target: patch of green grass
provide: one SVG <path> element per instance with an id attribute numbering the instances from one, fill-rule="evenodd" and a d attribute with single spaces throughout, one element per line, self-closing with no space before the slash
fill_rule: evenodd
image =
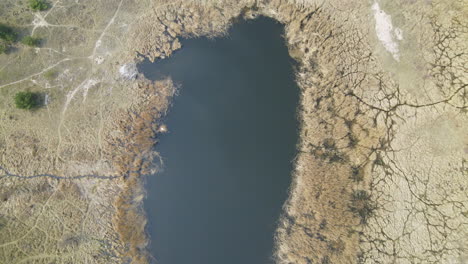
<path id="1" fill-rule="evenodd" d="M 20 109 L 30 110 L 39 106 L 40 102 L 39 98 L 39 94 L 27 91 L 23 91 L 25 92 L 19 92 L 15 94 L 14 98 L 15 106 Z"/>
<path id="2" fill-rule="evenodd" d="M 58 72 L 55 70 L 50 70 L 44 73 L 44 78 L 50 81 L 56 79 L 58 76 Z"/>
<path id="3" fill-rule="evenodd" d="M 30 36 L 26 36 L 21 40 L 21 44 L 22 43 L 28 46 L 35 47 L 39 46 L 42 39 Z"/>
<path id="4" fill-rule="evenodd" d="M 32 10 L 37 11 L 43 11 L 48 9 L 49 8 L 49 4 L 44 0 L 29 0 L 29 5 Z"/>

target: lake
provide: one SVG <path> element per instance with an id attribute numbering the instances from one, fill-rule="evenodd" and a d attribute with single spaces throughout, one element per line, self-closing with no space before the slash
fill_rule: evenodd
<path id="1" fill-rule="evenodd" d="M 183 48 L 167 59 L 151 63 L 147 61 L 140 63 L 139 69 L 147 78 L 155 80 L 170 76 L 181 87 L 179 95 L 174 98 L 173 105 L 164 121 L 170 132 L 162 135 L 156 148 L 164 158 L 163 170 L 155 175 L 148 176 L 146 180 L 147 195 L 145 206 L 149 222 L 148 230 L 151 240 L 150 250 L 158 264 L 262 264 L 273 263 L 274 235 L 291 180 L 292 162 L 296 152 L 296 144 L 298 140 L 296 110 L 299 98 L 299 89 L 294 81 L 293 61 L 289 56 L 283 35 L 284 27 L 270 18 L 261 17 L 254 20 L 240 21 L 231 28 L 227 37 L 215 39 L 200 38 L 182 40 Z"/>

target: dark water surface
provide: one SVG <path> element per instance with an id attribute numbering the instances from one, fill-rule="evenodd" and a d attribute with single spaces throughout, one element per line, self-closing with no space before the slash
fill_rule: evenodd
<path id="1" fill-rule="evenodd" d="M 266 18 L 260 18 L 252 21 L 242 21 L 232 27 L 227 38 L 213 40 L 203 39 L 190 39 L 182 42 L 183 48 L 170 58 L 153 64 L 146 62 L 138 66 L 148 79 L 158 79 L 169 75 L 182 87 L 166 120 L 170 133 L 162 136 L 157 148 L 164 158 L 164 171 L 147 179 L 148 196 L 145 205 L 149 220 L 149 233 L 151 237 L 151 251 L 159 264 L 259 264 L 272 263 L 273 237 L 282 206 L 286 199 L 297 138 L 297 121 L 295 115 L 299 91 L 294 81 L 292 63 L 284 43 L 282 25 Z"/>

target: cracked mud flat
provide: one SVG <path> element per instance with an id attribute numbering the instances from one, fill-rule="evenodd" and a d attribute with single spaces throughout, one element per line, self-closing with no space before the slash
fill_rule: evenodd
<path id="1" fill-rule="evenodd" d="M 8 55 L 0 55 L 0 171 L 0 263 L 147 263 L 145 218 L 140 206 L 144 194 L 140 176 L 152 171 L 151 160 L 159 158 L 153 149 L 160 126 L 158 119 L 164 115 L 176 90 L 170 80 L 153 83 L 133 74 L 131 65 L 146 57 L 155 60 L 165 58 L 181 47 L 179 37 L 220 36 L 240 17 L 269 16 L 284 24 L 290 55 L 298 61 L 297 79 L 301 92 L 299 116 L 302 123 L 294 174 L 294 183 L 276 235 L 276 257 L 278 263 L 462 263 L 468 262 L 468 165 L 467 74 L 468 6 L 462 1 L 279 1 L 220 1 L 216 2 L 162 1 L 82 1 L 55 0 L 48 11 L 33 14 L 21 1 L 1 1 L 0 20 L 16 26 L 21 33 L 43 37 L 47 41 L 39 48 L 18 47 Z M 49 99 L 48 105 L 31 113 L 15 109 L 10 98 L 17 92 L 25 89 L 46 93 Z"/>

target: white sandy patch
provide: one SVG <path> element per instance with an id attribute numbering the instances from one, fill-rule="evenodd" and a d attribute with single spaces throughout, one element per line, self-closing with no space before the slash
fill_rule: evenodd
<path id="1" fill-rule="evenodd" d="M 135 63 L 130 63 L 122 65 L 119 69 L 119 72 L 122 77 L 127 80 L 131 80 L 135 79 L 138 73 L 138 70 Z"/>
<path id="2" fill-rule="evenodd" d="M 82 89 L 83 89 L 83 102 L 85 102 L 85 100 L 86 100 L 89 89 L 99 83 L 97 80 L 94 80 L 92 79 L 90 80 L 86 83 L 85 84 Z"/>
<path id="3" fill-rule="evenodd" d="M 67 110 L 68 106 L 78 91 L 82 90 L 83 92 L 83 102 L 85 101 L 88 91 L 91 87 L 97 84 L 99 82 L 96 80 L 90 79 L 86 79 L 78 86 L 67 94 L 66 99 L 66 103 L 65 101 L 64 108 L 62 114 L 62 115 L 65 114 L 66 110 Z"/>
<path id="4" fill-rule="evenodd" d="M 377 2 L 375 2 L 372 7 L 372 9 L 374 12 L 374 17 L 376 21 L 375 27 L 377 36 L 380 41 L 388 52 L 390 52 L 395 60 L 399 61 L 400 57 L 398 44 L 397 41 L 403 39 L 403 33 L 401 29 L 393 27 L 391 19 L 391 16 L 387 14 L 382 10 Z"/>

